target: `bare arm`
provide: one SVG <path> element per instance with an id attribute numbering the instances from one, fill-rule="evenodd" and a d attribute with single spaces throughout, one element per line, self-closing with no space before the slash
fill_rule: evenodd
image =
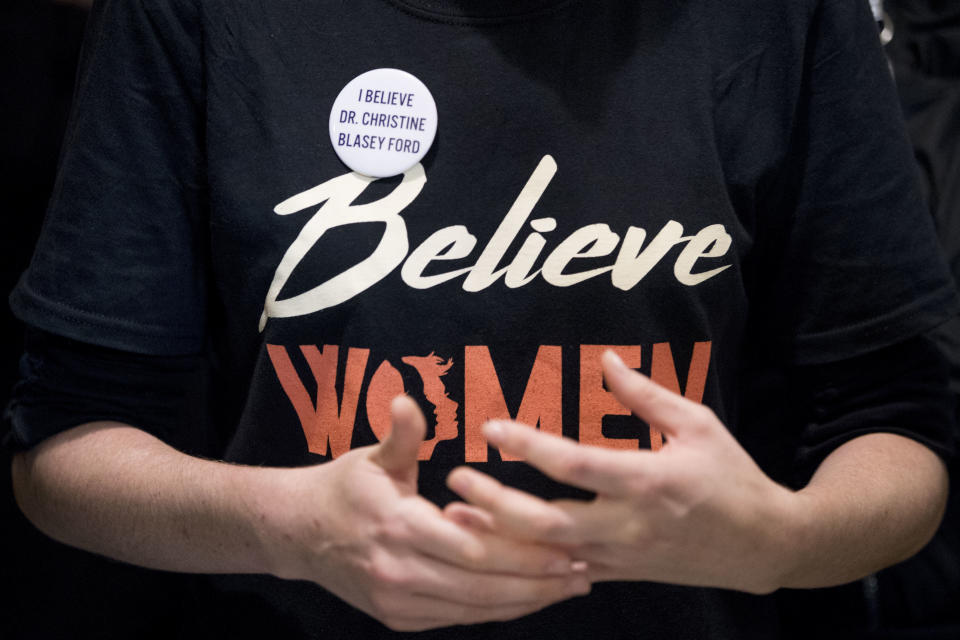
<path id="1" fill-rule="evenodd" d="M 945 465 L 937 455 L 924 446 L 908 438 L 889 433 L 876 433 L 855 438 L 837 449 L 822 462 L 808 486 L 793 495 L 796 531 L 785 542 L 792 550 L 792 564 L 782 576 L 780 587 L 809 588 L 837 585 L 857 579 L 910 557 L 922 548 L 934 534 L 942 518 L 947 496 L 948 478 Z"/>
<path id="2" fill-rule="evenodd" d="M 394 423 L 390 435 L 379 445 L 356 449 L 327 464 L 293 469 L 255 468 L 197 459 L 182 454 L 142 431 L 117 423 L 92 423 L 69 430 L 16 457 L 13 468 L 14 490 L 23 511 L 39 528 L 60 541 L 138 565 L 176 571 L 218 573 L 236 572 L 269 573 L 283 578 L 311 580 L 395 629 L 412 630 L 519 617 L 562 599 L 589 591 L 589 582 L 563 552 L 467 529 L 444 518 L 440 510 L 417 494 L 417 451 L 426 427 L 416 405 L 406 398 L 394 401 Z"/>
<path id="3" fill-rule="evenodd" d="M 13 462 L 13 485 L 18 504 L 30 520 L 44 533 L 62 542 L 120 560 L 152 568 L 186 572 L 228 573 L 233 572 L 267 573 L 273 571 L 262 525 L 267 514 L 262 496 L 279 490 L 283 480 L 280 470 L 234 466 L 184 455 L 144 431 L 119 423 L 101 422 L 80 426 L 46 440 L 29 452 L 16 455 Z"/>

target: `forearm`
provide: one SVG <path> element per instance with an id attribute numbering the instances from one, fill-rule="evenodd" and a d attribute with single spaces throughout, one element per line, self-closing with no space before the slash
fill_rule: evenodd
<path id="1" fill-rule="evenodd" d="M 948 480 L 945 466 L 936 454 L 914 440 L 888 433 L 876 433 L 856 438 L 839 447 L 821 463 L 808 486 L 793 495 L 789 509 L 791 525 L 784 530 L 783 548 L 791 553 L 779 586 L 793 588 L 817 588 L 850 582 L 910 557 L 927 543 L 938 527 L 946 501 Z"/>
<path id="2" fill-rule="evenodd" d="M 264 532 L 267 497 L 281 483 L 283 470 L 246 467 L 199 459 L 183 454 L 143 431 L 119 423 L 103 422 L 84 425 L 55 436 L 13 459 L 13 482 L 17 501 L 28 518 L 43 532 L 64 543 L 141 566 L 174 571 L 214 573 L 269 572 L 271 564 Z"/>

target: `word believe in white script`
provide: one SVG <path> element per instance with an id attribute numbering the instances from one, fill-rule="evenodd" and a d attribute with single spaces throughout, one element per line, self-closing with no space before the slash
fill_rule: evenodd
<path id="1" fill-rule="evenodd" d="M 402 264 L 401 279 L 411 288 L 426 289 L 465 275 L 461 288 L 471 293 L 487 289 L 503 276 L 506 287 L 519 288 L 539 276 L 552 285 L 564 288 L 610 272 L 612 285 L 624 291 L 636 286 L 675 245 L 686 243 L 674 263 L 674 275 L 681 284 L 695 286 L 729 268 L 730 264 L 700 272 L 693 272 L 698 259 L 723 257 L 730 248 L 731 238 L 721 223 L 707 226 L 692 236 L 684 236 L 681 223 L 671 220 L 644 246 L 646 230 L 631 225 L 623 238 L 602 223 L 587 225 L 573 232 L 550 252 L 539 269 L 534 267 L 547 243 L 544 234 L 556 229 L 557 220 L 547 217 L 529 221 L 532 229 L 509 265 L 497 269 L 558 169 L 554 159 L 548 155 L 542 159 L 499 226 L 480 254 L 475 264 L 443 273 L 423 275 L 431 262 L 467 258 L 477 245 L 477 239 L 463 224 L 446 227 L 434 232 L 408 255 L 409 245 L 405 223 L 400 213 L 416 199 L 427 180 L 421 163 L 406 171 L 400 184 L 384 198 L 364 204 L 352 204 L 375 179 L 355 173 L 345 174 L 285 200 L 273 209 L 279 215 L 289 215 L 321 204 L 283 256 L 269 288 L 259 326 L 262 332 L 268 318 L 301 316 L 341 304 L 368 289 Z M 383 234 L 375 250 L 359 263 L 305 292 L 279 301 L 279 293 L 298 264 L 327 231 L 337 227 L 356 223 L 385 223 Z M 600 258 L 611 254 L 620 245 L 614 264 L 583 271 L 566 271 L 577 258 Z"/>

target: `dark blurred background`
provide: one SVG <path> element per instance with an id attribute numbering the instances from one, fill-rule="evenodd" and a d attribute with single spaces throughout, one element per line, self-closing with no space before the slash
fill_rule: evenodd
<path id="1" fill-rule="evenodd" d="M 2 244 L 0 276 L 2 331 L 0 345 L 0 406 L 6 406 L 9 392 L 17 377 L 17 365 L 22 346 L 22 328 L 9 312 L 5 298 L 28 263 L 39 231 L 56 171 L 58 155 L 67 120 L 89 0 L 0 0 L 0 174 L 2 201 L 7 203 Z M 84 638 L 171 638 L 181 615 L 188 578 L 133 568 L 59 545 L 36 531 L 16 509 L 10 486 L 10 454 L 5 448 L 0 455 L 0 549 L 0 574 L 5 595 L 0 602 L 0 639 L 18 640 Z"/>
<path id="2" fill-rule="evenodd" d="M 191 578 L 130 567 L 63 546 L 39 534 L 18 511 L 11 494 L 9 471 L 10 453 L 4 448 L 0 454 L 0 549 L 0 574 L 7 596 L 0 601 L 0 639 L 23 640 L 54 638 L 173 638 L 200 610 L 193 605 L 200 588 Z M 28 263 L 53 183 L 59 150 L 66 123 L 89 0 L 1 0 L 0 7 L 0 180 L 7 211 L 0 270 L 0 289 L 6 296 Z M 955 276 L 960 280 L 960 0 L 886 0 L 888 51 L 921 171 L 924 190 Z M 933 542 L 914 559 L 857 583 L 834 589 L 778 592 L 777 597 L 785 619 L 784 631 L 789 638 L 960 639 L 960 469 L 953 463 L 951 502 L 947 518 Z M 22 348 L 22 327 L 1 304 L 4 341 L 0 342 L 0 406 L 6 406 L 9 390 L 16 381 L 17 362 Z M 960 355 L 960 320 L 940 331 L 945 347 Z M 960 360 L 957 356 L 953 387 L 960 400 Z"/>

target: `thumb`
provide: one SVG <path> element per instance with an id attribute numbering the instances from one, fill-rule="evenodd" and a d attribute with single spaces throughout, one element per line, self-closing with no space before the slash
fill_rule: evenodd
<path id="1" fill-rule="evenodd" d="M 416 471 L 418 450 L 426 432 L 425 419 L 418 405 L 408 396 L 402 395 L 394 398 L 391 404 L 392 425 L 389 434 L 373 453 L 373 460 L 390 474 L 402 474 Z"/>

